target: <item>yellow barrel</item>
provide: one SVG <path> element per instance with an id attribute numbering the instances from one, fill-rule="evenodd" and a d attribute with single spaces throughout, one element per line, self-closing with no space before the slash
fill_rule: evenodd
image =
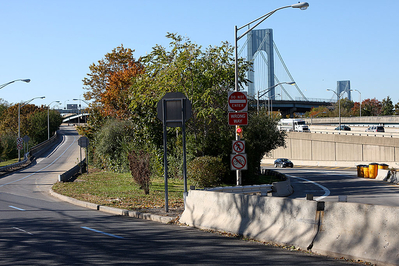
<path id="1" fill-rule="evenodd" d="M 370 163 L 369 166 L 369 178 L 371 178 L 375 179 L 377 177 L 378 173 L 378 164 L 376 163 Z"/>
<path id="2" fill-rule="evenodd" d="M 366 165 L 357 165 L 357 177 L 364 177 L 364 167 L 369 167 Z"/>
<path id="3" fill-rule="evenodd" d="M 379 164 L 378 167 L 378 169 L 388 169 L 388 165 L 386 164 Z"/>
<path id="4" fill-rule="evenodd" d="M 365 165 L 362 167 L 363 177 L 368 178 L 369 178 L 369 169 L 368 165 Z"/>

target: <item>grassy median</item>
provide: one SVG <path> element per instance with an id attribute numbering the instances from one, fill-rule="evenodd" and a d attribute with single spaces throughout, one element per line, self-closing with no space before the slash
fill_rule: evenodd
<path id="1" fill-rule="evenodd" d="M 118 173 L 89 169 L 90 174 L 82 174 L 73 182 L 59 182 L 53 185 L 53 190 L 57 193 L 77 199 L 101 205 L 145 212 L 157 210 L 162 211 L 165 207 L 165 187 L 163 178 L 153 178 L 151 182 L 149 195 L 145 195 L 143 190 L 135 183 L 130 173 Z M 184 205 L 183 197 L 184 185 L 184 181 L 179 179 L 168 179 L 168 207 L 171 212 L 182 212 Z M 267 176 L 263 175 L 251 180 L 251 184 L 269 184 L 280 180 L 273 176 Z"/>

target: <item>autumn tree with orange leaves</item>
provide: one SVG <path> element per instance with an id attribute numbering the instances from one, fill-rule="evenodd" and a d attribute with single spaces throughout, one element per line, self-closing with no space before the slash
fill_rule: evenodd
<path id="1" fill-rule="evenodd" d="M 91 72 L 83 79 L 84 88 L 86 92 L 84 96 L 86 100 L 93 100 L 91 109 L 102 117 L 109 117 L 121 119 L 125 119 L 129 118 L 130 114 L 128 106 L 130 102 L 129 97 L 129 88 L 132 84 L 132 78 L 144 72 L 144 68 L 140 61 L 135 59 L 133 55 L 134 50 L 128 48 L 124 48 L 122 44 L 120 47 L 113 49 L 111 53 L 107 53 L 103 59 L 99 60 L 97 64 L 92 64 L 89 68 Z"/>

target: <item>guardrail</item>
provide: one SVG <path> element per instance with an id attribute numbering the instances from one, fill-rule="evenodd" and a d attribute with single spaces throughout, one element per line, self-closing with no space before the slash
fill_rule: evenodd
<path id="1" fill-rule="evenodd" d="M 24 155 L 24 159 L 22 161 L 1 167 L 0 168 L 0 175 L 4 174 L 21 169 L 29 165 L 34 159 L 36 157 L 46 150 L 48 147 L 48 145 L 52 144 L 58 139 L 58 135 L 56 131 L 53 137 L 31 148 L 31 150 Z"/>
<path id="2" fill-rule="evenodd" d="M 259 193 L 263 196 L 267 196 L 267 192 L 268 193 L 273 191 L 273 186 L 269 184 L 264 184 L 262 185 L 238 186 L 224 187 L 209 188 L 205 189 L 207 191 L 223 192 L 230 193 L 246 194 Z"/>
<path id="3" fill-rule="evenodd" d="M 78 174 L 85 173 L 87 170 L 86 158 L 69 170 L 60 175 L 59 174 L 58 181 L 61 182 L 68 182 L 73 181 Z"/>
<path id="4" fill-rule="evenodd" d="M 380 137 L 395 138 L 399 138 L 399 134 L 396 134 L 384 132 L 366 132 L 346 131 L 337 131 L 319 130 L 312 130 L 310 131 L 311 133 L 322 134 L 343 135 L 362 136 L 369 136 Z"/>

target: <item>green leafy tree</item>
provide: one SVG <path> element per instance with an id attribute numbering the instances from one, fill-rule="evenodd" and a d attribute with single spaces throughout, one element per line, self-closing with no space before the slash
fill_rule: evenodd
<path id="1" fill-rule="evenodd" d="M 266 112 L 261 112 L 257 115 L 256 112 L 251 112 L 249 118 L 248 126 L 244 127 L 243 132 L 243 137 L 245 141 L 247 155 L 248 167 L 248 174 L 253 175 L 259 172 L 260 170 L 261 161 L 265 154 L 278 147 L 285 145 L 285 141 L 286 133 L 277 129 L 277 124 L 278 120 L 269 117 Z"/>
<path id="2" fill-rule="evenodd" d="M 381 106 L 381 115 L 393 115 L 395 113 L 395 109 L 392 101 L 390 97 L 388 95 L 386 99 L 385 97 L 382 101 Z"/>

